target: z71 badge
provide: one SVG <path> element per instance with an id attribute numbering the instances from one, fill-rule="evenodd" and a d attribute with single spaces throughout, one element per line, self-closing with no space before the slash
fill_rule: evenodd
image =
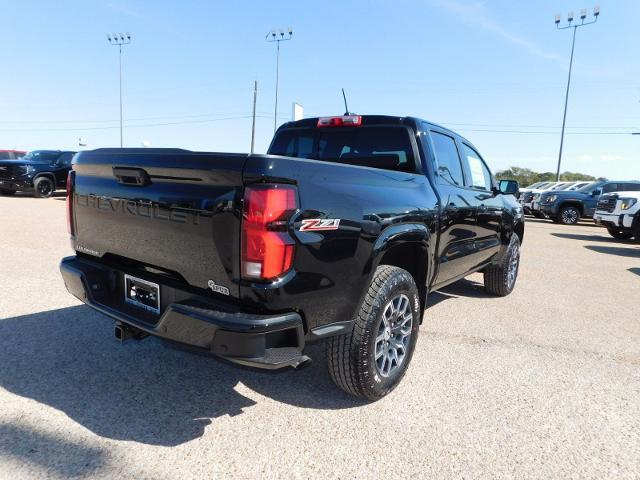
<path id="1" fill-rule="evenodd" d="M 340 219 L 306 219 L 302 220 L 302 224 L 299 231 L 318 231 L 337 230 L 339 227 Z"/>

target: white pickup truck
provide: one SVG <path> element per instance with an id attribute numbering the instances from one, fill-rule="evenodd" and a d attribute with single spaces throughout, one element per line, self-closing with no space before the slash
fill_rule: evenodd
<path id="1" fill-rule="evenodd" d="M 594 223 L 605 226 L 612 237 L 620 239 L 629 239 L 633 237 L 636 242 L 640 243 L 640 191 L 624 191 L 602 195 L 599 200 L 594 215 Z"/>

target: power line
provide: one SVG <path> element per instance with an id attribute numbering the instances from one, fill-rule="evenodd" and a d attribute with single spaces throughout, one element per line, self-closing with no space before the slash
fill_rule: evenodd
<path id="1" fill-rule="evenodd" d="M 252 112 L 230 112 L 218 113 L 208 112 L 210 113 L 188 114 L 167 115 L 159 116 L 154 116 L 134 117 L 125 119 L 129 121 L 156 120 L 164 119 L 191 118 L 236 115 L 248 115 Z M 38 124 L 61 123 L 112 123 L 119 122 L 119 119 L 88 120 L 84 119 L 66 120 L 22 120 L 18 121 L 0 120 L 0 124 Z M 267 115 L 271 112 L 261 111 L 256 113 Z"/>
<path id="2" fill-rule="evenodd" d="M 197 120 L 188 121 L 170 122 L 155 123 L 132 125 L 127 125 L 127 128 L 132 128 L 155 127 L 162 126 L 183 125 L 215 122 L 252 118 L 252 115 L 243 115 L 245 116 L 240 116 L 221 118 Z M 55 132 L 78 131 L 85 131 L 106 130 L 117 129 L 121 127 L 117 126 L 90 127 L 68 128 L 62 128 L 52 129 L 48 128 L 38 129 L 0 129 L 0 131 L 7 132 Z M 272 118 L 271 115 L 257 115 L 256 118 Z"/>
<path id="3" fill-rule="evenodd" d="M 557 132 L 543 131 L 533 131 L 511 130 L 478 129 L 462 128 L 457 130 L 464 131 L 480 132 L 501 133 L 525 134 L 546 135 L 557 135 Z M 565 135 L 629 135 L 633 134 L 633 132 L 565 132 Z"/>

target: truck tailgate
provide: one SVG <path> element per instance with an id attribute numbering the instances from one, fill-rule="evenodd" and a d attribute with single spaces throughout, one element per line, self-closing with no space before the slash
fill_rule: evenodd
<path id="1" fill-rule="evenodd" d="M 74 160 L 75 182 L 73 210 L 75 230 L 75 249 L 79 252 L 106 259 L 132 260 L 146 267 L 156 268 L 194 287 L 207 288 L 213 283 L 228 288 L 231 296 L 238 297 L 239 259 L 242 182 L 242 171 L 246 158 L 243 154 L 198 153 L 175 149 L 133 150 L 102 149 L 78 154 Z"/>

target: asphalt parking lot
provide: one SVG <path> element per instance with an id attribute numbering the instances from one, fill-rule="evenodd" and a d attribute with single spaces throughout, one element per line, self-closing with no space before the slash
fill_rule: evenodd
<path id="1" fill-rule="evenodd" d="M 611 239 L 604 230 L 587 223 L 566 227 L 535 219 L 527 221 L 520 276 L 514 293 L 505 299 L 486 296 L 479 274 L 432 295 L 411 367 L 402 384 L 389 396 L 375 404 L 364 404 L 335 389 L 326 373 L 322 347 L 310 348 L 314 364 L 305 370 L 274 374 L 256 372 L 168 348 L 151 338 L 139 343 L 118 344 L 113 337 L 113 322 L 84 306 L 67 294 L 58 271 L 59 258 L 71 254 L 66 227 L 64 197 L 42 200 L 21 196 L 0 198 L 0 400 L 0 478 L 264 478 L 382 478 L 640 478 L 640 245 Z"/>

